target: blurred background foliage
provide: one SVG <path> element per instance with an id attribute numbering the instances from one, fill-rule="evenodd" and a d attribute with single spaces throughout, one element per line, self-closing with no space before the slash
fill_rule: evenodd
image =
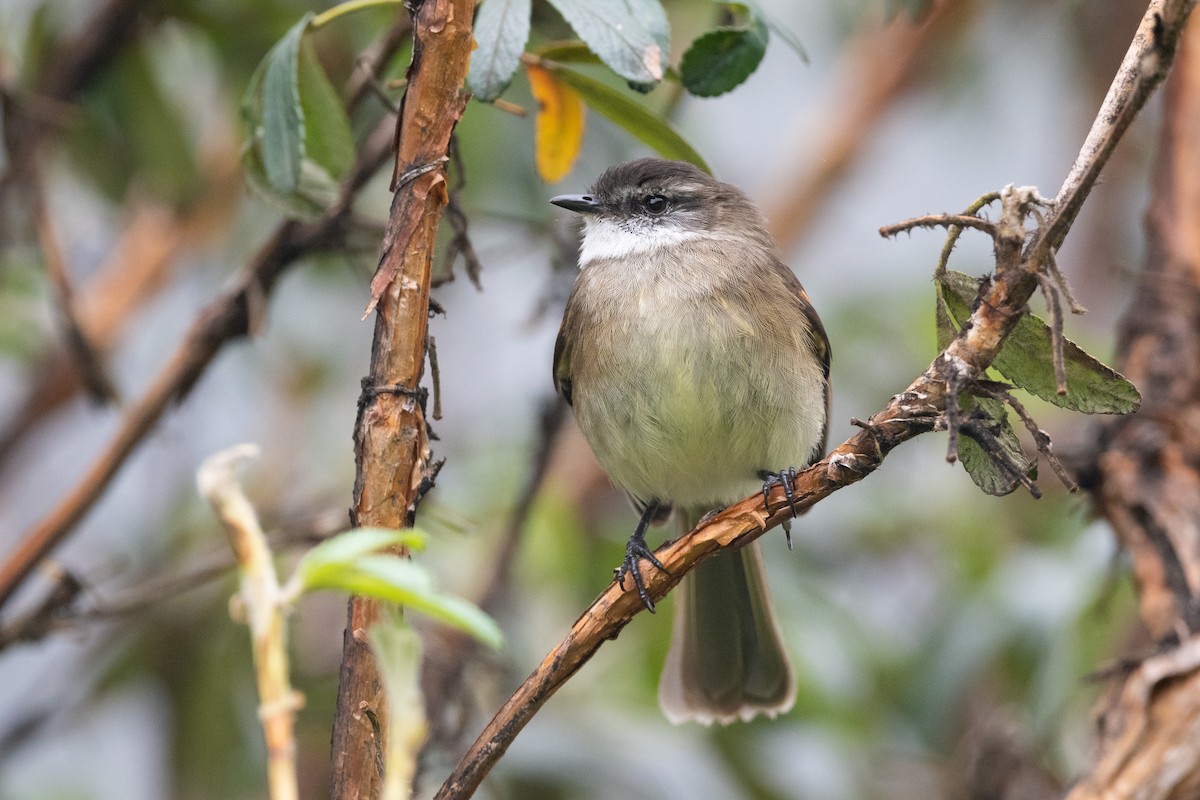
<path id="1" fill-rule="evenodd" d="M 797 707 L 785 717 L 722 729 L 669 726 L 654 699 L 671 614 L 641 615 L 557 695 L 517 740 L 479 796 L 501 798 L 984 798 L 997 773 L 1019 777 L 1031 798 L 1048 797 L 1084 763 L 1094 691 L 1087 676 L 1140 642 L 1128 580 L 1108 532 L 1043 470 L 1044 499 L 987 497 L 944 459 L 945 438 L 931 434 L 899 449 L 872 478 L 832 497 L 796 524 L 793 553 L 774 534 L 765 542 L 773 589 L 801 682 Z M 0 798 L 243 798 L 263 796 L 263 755 L 245 636 L 226 614 L 235 580 L 223 564 L 223 535 L 193 490 L 193 470 L 211 451 L 248 439 L 264 448 L 247 490 L 279 536 L 300 541 L 343 526 L 354 474 L 350 437 L 372 329 L 360 320 L 388 198 L 384 177 L 361 194 L 362 248 L 295 268 L 270 300 L 259 336 L 228 349 L 137 452 L 54 560 L 84 583 L 87 615 L 34 642 L 11 644 L 0 654 Z M 876 228 L 923 212 L 956 210 L 1005 183 L 1035 184 L 1050 196 L 1063 178 L 1143 8 L 1125 0 L 975 0 L 938 6 L 908 56 L 889 52 L 916 6 L 891 2 L 760 2 L 802 41 L 810 63 L 776 42 L 744 86 L 716 99 L 681 98 L 670 80 L 638 101 L 664 111 L 720 177 L 743 186 L 782 227 L 781 244 L 821 312 L 834 346 L 832 444 L 922 370 L 936 351 L 930 274 L 942 240 L 927 233 L 885 243 Z M 648 152 L 622 129 L 589 113 L 581 159 L 560 183 L 548 187 L 536 177 L 533 119 L 472 102 L 457 130 L 463 206 L 483 269 L 481 292 L 462 279 L 434 290 L 446 314 L 430 323 L 439 354 L 443 418 L 433 423 L 446 465 L 417 522 L 434 536 L 425 558 L 447 588 L 476 600 L 511 543 L 515 557 L 493 608 L 509 639 L 501 655 L 473 653 L 424 764 L 419 791 L 431 794 L 468 740 L 609 580 L 635 516 L 598 473 L 569 421 L 556 442 L 546 478 L 514 543 L 504 533 L 538 446 L 559 312 L 572 278 L 560 255 L 574 234 L 546 201 L 553 193 L 583 190 L 605 166 Z M 240 99 L 264 53 L 305 13 L 323 8 L 305 0 L 170 0 L 139 4 L 118 52 L 70 104 L 39 103 L 38 87 L 65 43 L 86 32 L 97 5 L 83 0 L 7 0 L 0 8 L 0 73 L 8 125 L 17 106 L 50 126 L 38 149 L 39 183 L 78 297 L 80 320 L 93 326 L 122 399 L 136 397 L 173 349 L 195 313 L 229 281 L 282 216 L 277 207 L 244 190 L 240 172 Z M 70 489 L 112 432 L 120 410 L 90 402 L 75 385 L 28 198 L 11 192 L 0 207 L 0 545 L 5 552 Z M 1144 118 L 1125 141 L 1059 256 L 1089 316 L 1069 320 L 1067 334 L 1103 358 L 1138 264 L 1152 123 Z M 313 597 L 295 615 L 295 682 L 307 697 L 299 728 L 304 796 L 327 794 L 329 734 L 345 614 L 340 597 Z M 313 34 L 319 58 L 337 87 L 352 75 L 358 54 L 397 20 L 397 11 L 375 8 Z M 719 18 L 707 0 L 670 0 L 673 55 Z M 1030 408 L 1067 457 L 1091 432 L 1088 420 L 1031 400 Z M 979 275 L 991 264 L 988 242 L 967 235 L 955 255 L 956 267 Z M 358 141 L 388 109 L 369 98 L 351 118 Z M 533 111 L 528 84 L 520 74 L 503 97 Z M 533 25 L 552 34 L 563 22 L 538 1 Z M 802 221 L 787 202 L 812 189 L 816 206 Z M 117 288 L 133 264 L 150 265 L 137 290 Z M 15 599 L 17 612 L 46 590 L 44 576 Z M 400 79 L 408 57 L 403 47 L 385 74 Z M 427 628 L 434 673 L 441 632 Z M 822 181 L 822 169 L 844 157 L 846 166 Z"/>

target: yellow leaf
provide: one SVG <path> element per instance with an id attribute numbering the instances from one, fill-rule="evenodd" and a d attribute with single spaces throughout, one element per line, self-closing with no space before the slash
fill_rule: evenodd
<path id="1" fill-rule="evenodd" d="M 570 171 L 581 149 L 584 126 L 584 107 L 581 98 L 575 91 L 558 80 L 549 70 L 530 64 L 526 66 L 533 95 L 540 105 L 536 120 L 536 167 L 541 178 L 548 183 L 559 181 Z"/>

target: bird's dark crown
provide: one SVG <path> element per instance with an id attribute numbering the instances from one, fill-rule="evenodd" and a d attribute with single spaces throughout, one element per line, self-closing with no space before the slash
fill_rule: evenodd
<path id="1" fill-rule="evenodd" d="M 744 196 L 734 187 L 720 182 L 688 162 L 643 158 L 609 168 L 593 184 L 589 196 L 594 198 L 600 212 L 621 215 L 655 213 L 647 208 L 647 201 L 656 195 L 668 201 L 668 211 L 685 211 L 728 200 L 744 201 Z"/>

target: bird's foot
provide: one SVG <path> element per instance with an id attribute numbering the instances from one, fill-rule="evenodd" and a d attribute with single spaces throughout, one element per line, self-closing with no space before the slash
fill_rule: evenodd
<path id="1" fill-rule="evenodd" d="M 770 502 L 769 497 L 770 490 L 777 485 L 781 485 L 786 499 L 793 516 L 798 516 L 800 511 L 796 504 L 793 488 L 793 483 L 798 473 L 795 467 L 788 467 L 777 472 L 766 470 L 760 471 L 759 476 L 763 481 L 762 492 L 764 503 L 769 509 Z M 789 550 L 792 548 L 790 520 L 786 520 L 783 525 Z"/>
<path id="2" fill-rule="evenodd" d="M 639 566 L 639 561 L 644 558 L 659 570 L 666 574 L 670 573 L 647 545 L 644 536 L 646 528 L 657 512 L 657 505 L 651 504 L 645 509 L 634 533 L 627 542 L 625 559 L 619 567 L 614 569 L 615 579 L 622 589 L 625 589 L 624 579 L 627 574 L 632 576 L 634 585 L 645 608 L 653 614 L 655 610 L 655 604 L 648 594 Z"/>

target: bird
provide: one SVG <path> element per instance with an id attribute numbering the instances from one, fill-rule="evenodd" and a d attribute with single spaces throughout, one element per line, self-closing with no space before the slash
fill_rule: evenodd
<path id="1" fill-rule="evenodd" d="M 615 575 L 623 587 L 629 576 L 649 611 L 655 610 L 638 567 L 642 558 L 663 569 L 644 539 L 648 525 L 664 523 L 673 511 L 683 533 L 692 529 L 705 515 L 781 482 L 791 503 L 790 478 L 824 454 L 830 403 L 830 344 L 822 322 L 796 274 L 782 262 L 763 215 L 744 192 L 687 162 L 642 158 L 605 169 L 586 194 L 553 196 L 550 203 L 581 215 L 583 226 L 576 279 L 567 302 L 553 354 L 553 385 L 572 409 L 584 437 L 611 481 L 626 493 L 641 516 Z M 758 542 L 708 558 L 682 579 L 677 590 L 671 643 L 660 679 L 658 698 L 663 714 L 673 723 L 724 724 L 787 712 L 795 702 L 795 679 L 768 592 L 762 553 Z"/>

